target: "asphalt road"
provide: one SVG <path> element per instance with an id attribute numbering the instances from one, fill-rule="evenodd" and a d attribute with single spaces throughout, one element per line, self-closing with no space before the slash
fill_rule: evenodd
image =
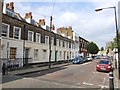
<path id="1" fill-rule="evenodd" d="M 25 88 L 108 88 L 109 86 L 109 73 L 101 72 L 97 72 L 95 66 L 96 68 L 96 62 L 99 60 L 93 60 L 95 61 L 88 62 L 81 64 L 71 64 L 67 66 L 59 67 L 61 68 L 56 68 L 40 72 L 33 73 L 27 74 L 20 76 L 13 76 L 13 78 L 17 78 L 16 80 L 8 82 L 3 84 L 3 87 L 6 87 L 11 88 L 9 87 L 15 88 L 13 87 L 22 88 L 20 87 Z"/>

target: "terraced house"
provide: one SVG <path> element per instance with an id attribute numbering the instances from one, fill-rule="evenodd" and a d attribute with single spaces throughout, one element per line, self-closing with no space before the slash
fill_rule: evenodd
<path id="1" fill-rule="evenodd" d="M 24 18 L 21 17 L 20 14 L 15 12 L 14 9 L 14 4 L 12 1 L 11 3 L 7 3 L 6 6 L 5 12 L 2 17 L 2 23 L 1 42 L 2 52 L 1 56 L 2 60 L 4 63 L 19 67 L 21 67 L 25 65 L 39 63 L 48 63 L 49 61 L 50 48 L 49 50 L 50 39 L 51 37 L 51 62 L 65 61 L 69 59 L 70 60 L 79 55 L 79 35 L 74 32 L 70 26 L 67 31 L 68 31 L 66 36 L 63 35 L 59 32 L 55 33 L 53 28 L 51 32 L 48 26 L 44 28 L 43 25 L 45 25 L 45 21 L 44 19 L 40 19 L 39 22 L 37 22 L 33 19 L 32 12 L 30 12 L 26 13 Z"/>

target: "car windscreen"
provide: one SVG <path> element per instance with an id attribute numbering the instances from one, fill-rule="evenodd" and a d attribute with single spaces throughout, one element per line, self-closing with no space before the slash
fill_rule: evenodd
<path id="1" fill-rule="evenodd" d="M 103 60 L 102 60 L 98 63 L 101 64 L 109 64 L 109 61 Z"/>

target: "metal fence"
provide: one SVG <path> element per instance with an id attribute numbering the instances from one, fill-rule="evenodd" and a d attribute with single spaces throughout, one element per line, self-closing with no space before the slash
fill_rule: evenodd
<path id="1" fill-rule="evenodd" d="M 11 59 L 4 58 L 0 59 L 2 60 L 2 66 L 4 62 L 5 66 L 6 65 L 9 70 L 21 67 L 23 66 L 23 58 L 19 58 Z"/>

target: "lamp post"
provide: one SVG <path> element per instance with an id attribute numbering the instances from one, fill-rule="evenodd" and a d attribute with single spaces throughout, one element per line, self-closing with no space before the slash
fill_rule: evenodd
<path id="1" fill-rule="evenodd" d="M 113 7 L 109 7 L 97 9 L 94 11 L 97 11 L 95 12 L 100 11 L 104 9 L 114 9 L 114 13 L 115 21 L 116 35 L 118 47 L 118 77 L 120 80 L 120 63 L 119 52 L 120 54 L 119 45 L 119 38 L 118 34 L 119 30 L 118 32 L 117 22 L 117 18 L 116 11 L 116 7 L 115 6 Z"/>
<path id="2" fill-rule="evenodd" d="M 51 51 L 52 53 L 51 48 L 51 35 L 49 37 L 49 68 L 51 68 Z M 52 16 L 50 16 L 50 32 L 51 34 L 52 25 Z"/>

